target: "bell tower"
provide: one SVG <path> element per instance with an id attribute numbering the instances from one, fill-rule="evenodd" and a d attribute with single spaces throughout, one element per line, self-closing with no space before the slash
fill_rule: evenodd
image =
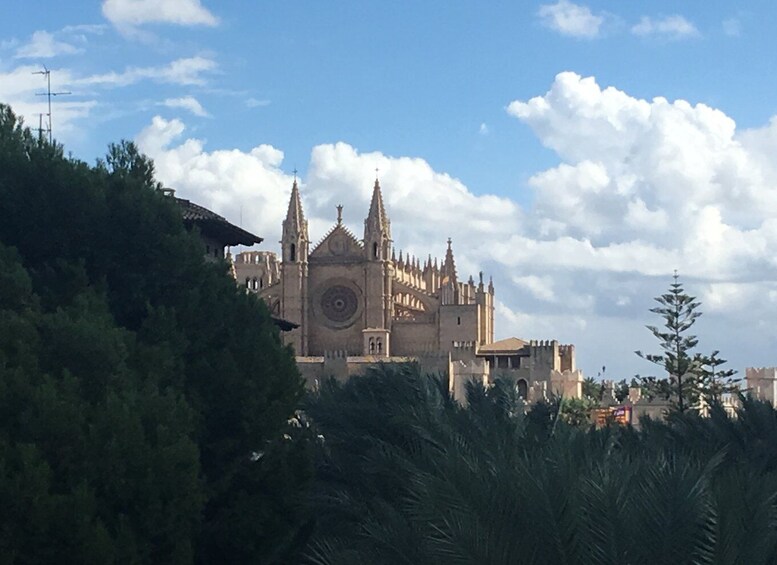
<path id="1" fill-rule="evenodd" d="M 365 329 L 390 331 L 393 305 L 392 288 L 393 269 L 391 259 L 391 241 L 390 222 L 385 210 L 379 181 L 376 177 L 369 212 L 365 221 L 364 236 L 365 302 Z M 389 355 L 387 334 L 384 341 L 383 355 Z"/>
<path id="2" fill-rule="evenodd" d="M 307 354 L 307 336 L 308 332 L 307 307 L 308 259 L 309 246 L 308 225 L 303 212 L 297 181 L 295 176 L 286 217 L 282 225 L 282 260 L 281 317 L 301 326 L 285 335 L 285 341 L 293 346 L 296 355 L 303 356 Z"/>

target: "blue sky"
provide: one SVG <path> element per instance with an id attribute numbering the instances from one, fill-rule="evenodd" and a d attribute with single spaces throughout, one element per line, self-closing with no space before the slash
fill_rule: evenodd
<path id="1" fill-rule="evenodd" d="M 461 271 L 492 273 L 498 286 L 497 334 L 576 343 L 580 365 L 591 375 L 603 365 L 617 378 L 652 372 L 631 351 L 653 347 L 644 325 L 650 322 L 650 298 L 665 288 L 675 267 L 706 306 L 699 328 L 705 350 L 720 349 L 735 367 L 777 364 L 773 320 L 777 310 L 777 230 L 771 220 L 777 210 L 777 126 L 769 121 L 777 114 L 776 7 L 773 2 L 407 2 L 254 2 L 191 0 L 106 0 L 102 2 L 4 1 L 5 12 L 15 16 L 0 20 L 0 98 L 37 125 L 44 80 L 31 72 L 47 64 L 54 89 L 73 92 L 54 101 L 54 135 L 76 156 L 93 162 L 113 140 L 135 138 L 156 161 L 160 179 L 183 193 L 276 242 L 293 169 L 298 168 L 315 241 L 334 219 L 334 203 L 346 203 L 345 218 L 358 233 L 375 167 L 379 166 L 397 246 L 422 256 L 443 254 L 445 238 L 452 235 Z"/>

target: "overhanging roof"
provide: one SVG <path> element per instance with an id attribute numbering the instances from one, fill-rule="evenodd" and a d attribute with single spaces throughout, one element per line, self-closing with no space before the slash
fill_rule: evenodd
<path id="1" fill-rule="evenodd" d="M 260 243 L 263 239 L 231 223 L 223 217 L 210 210 L 185 199 L 174 197 L 181 210 L 184 223 L 191 226 L 197 226 L 202 234 L 229 246 L 238 245 L 244 245 L 249 246 Z"/>

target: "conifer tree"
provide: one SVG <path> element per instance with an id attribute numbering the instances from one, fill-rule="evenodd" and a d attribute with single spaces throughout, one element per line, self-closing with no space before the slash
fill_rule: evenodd
<path id="1" fill-rule="evenodd" d="M 674 282 L 670 284 L 668 291 L 654 299 L 659 305 L 649 310 L 664 319 L 663 327 L 646 326 L 659 341 L 663 353 L 653 354 L 636 351 L 637 355 L 663 368 L 668 375 L 670 393 L 676 402 L 677 411 L 684 412 L 692 404 L 700 371 L 700 357 L 692 352 L 698 343 L 697 337 L 688 333 L 701 314 L 698 309 L 701 304 L 695 297 L 686 293 L 676 270 L 673 277 Z"/>
<path id="2" fill-rule="evenodd" d="M 719 357 L 719 351 L 715 350 L 708 356 L 701 356 L 699 359 L 700 371 L 697 389 L 700 396 L 708 406 L 720 402 L 724 394 L 737 392 L 739 389 L 739 384 L 740 378 L 735 378 L 737 371 L 732 369 L 724 369 L 720 367 L 728 361 Z"/>

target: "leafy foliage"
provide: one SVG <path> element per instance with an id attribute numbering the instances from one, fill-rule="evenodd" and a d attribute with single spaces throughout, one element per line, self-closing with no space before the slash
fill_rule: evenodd
<path id="1" fill-rule="evenodd" d="M 408 367 L 371 371 L 344 384 L 328 382 L 306 407 L 324 441 L 318 459 L 319 477 L 316 490 L 317 531 L 306 553 L 307 563 L 323 564 L 374 563 L 582 564 L 623 563 L 773 563 L 777 557 L 777 451 L 770 446 L 777 446 L 777 414 L 771 406 L 746 399 L 737 419 L 730 419 L 717 404 L 705 420 L 692 413 L 674 413 L 668 422 L 645 421 L 641 431 L 614 426 L 598 430 L 570 426 L 558 414 L 558 405 L 539 404 L 526 414 L 513 386 L 499 381 L 489 389 L 469 387 L 466 408 L 453 401 L 445 384 Z"/>
<path id="2" fill-rule="evenodd" d="M 308 518 L 300 497 L 313 472 L 306 431 L 287 424 L 302 398 L 303 387 L 290 350 L 283 347 L 264 304 L 238 290 L 222 265 L 205 264 L 202 244 L 184 229 L 178 208 L 157 189 L 152 164 L 128 141 L 110 147 L 108 158 L 94 167 L 63 156 L 61 147 L 34 138 L 6 106 L 0 105 L 0 505 L 0 561 L 15 563 L 71 561 L 81 563 L 144 562 L 287 562 L 304 540 Z"/>

